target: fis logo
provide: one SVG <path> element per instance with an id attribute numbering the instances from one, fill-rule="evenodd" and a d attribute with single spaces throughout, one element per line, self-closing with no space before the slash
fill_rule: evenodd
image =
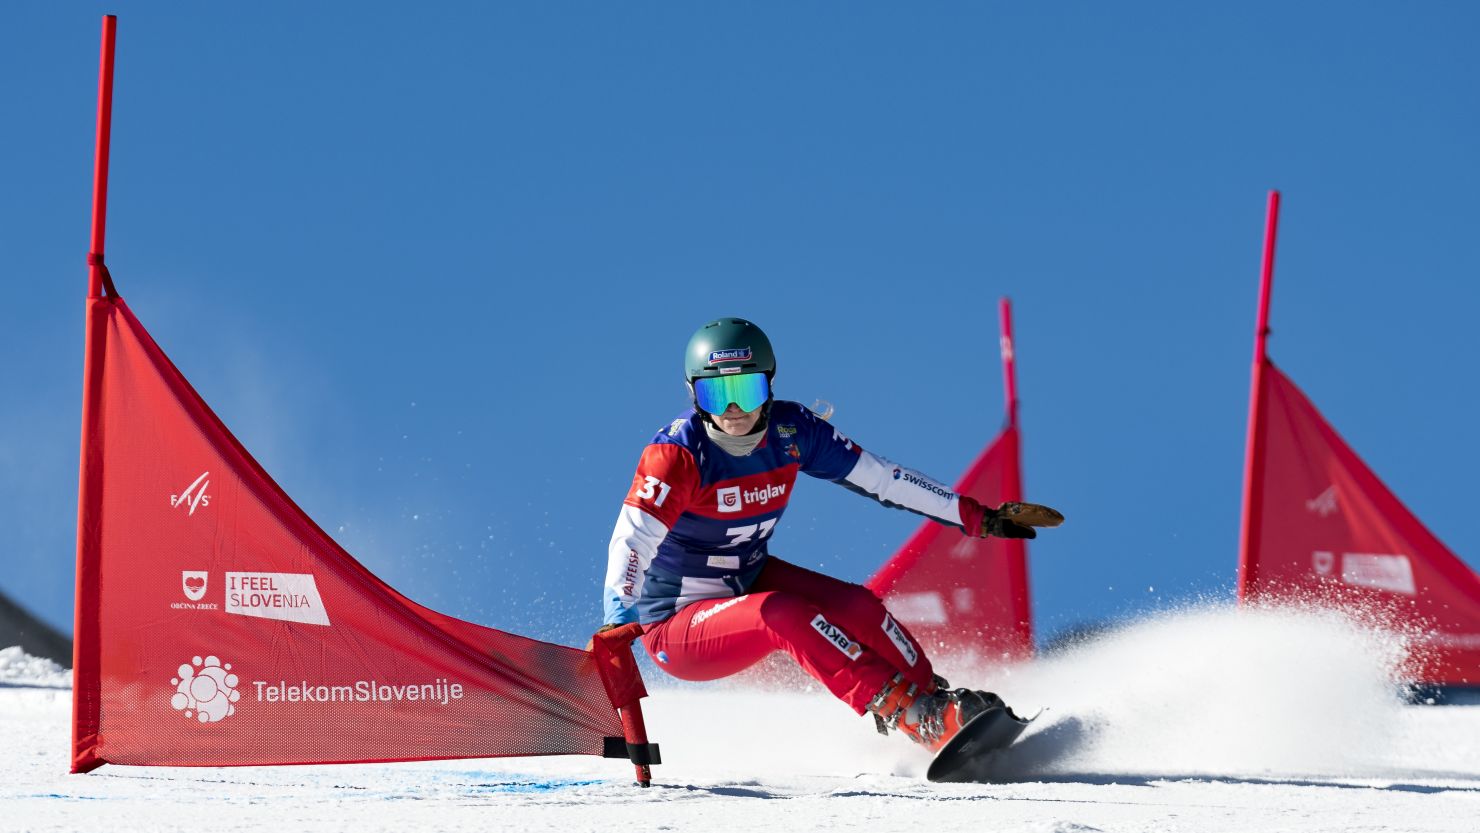
<path id="1" fill-rule="evenodd" d="M 206 593 L 208 580 L 208 573 L 204 571 L 182 571 L 182 589 L 185 596 L 191 601 L 200 601 Z"/>
<path id="2" fill-rule="evenodd" d="M 186 504 L 189 508 L 188 515 L 193 515 L 198 507 L 209 506 L 210 498 L 207 493 L 209 472 L 204 472 L 192 483 L 180 493 L 170 495 L 170 506 L 174 509 Z"/>
<path id="3" fill-rule="evenodd" d="M 746 362 L 752 360 L 752 351 L 750 347 L 744 347 L 712 351 L 708 357 L 708 364 L 715 364 L 727 362 Z"/>
<path id="4" fill-rule="evenodd" d="M 1316 497 L 1305 502 L 1307 510 L 1324 518 L 1339 511 L 1337 490 L 1334 483 Z"/>
<path id="5" fill-rule="evenodd" d="M 835 647 L 852 661 L 856 661 L 861 654 L 862 648 L 859 644 L 851 639 L 845 632 L 828 622 L 822 614 L 817 614 L 811 622 L 812 627 Z"/>

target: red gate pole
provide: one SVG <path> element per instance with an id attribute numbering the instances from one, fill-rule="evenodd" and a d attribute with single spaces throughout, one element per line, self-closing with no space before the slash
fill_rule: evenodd
<path id="1" fill-rule="evenodd" d="M 1280 199 L 1279 190 L 1270 190 L 1268 197 L 1266 223 L 1262 257 L 1255 344 L 1251 381 L 1250 405 L 1247 432 L 1241 519 L 1237 594 L 1240 602 L 1245 601 L 1257 580 L 1254 549 L 1257 545 L 1256 528 L 1262 518 L 1262 496 L 1256 492 L 1255 478 L 1263 455 L 1264 436 L 1259 418 L 1263 397 L 1263 382 L 1267 356 L 1268 324 Z"/>
<path id="2" fill-rule="evenodd" d="M 100 544 L 100 514 L 102 464 L 101 425 L 103 350 L 108 318 L 104 307 L 113 301 L 102 296 L 105 285 L 113 296 L 112 282 L 103 263 L 116 25 L 116 16 L 106 14 L 102 20 L 102 33 L 91 238 L 88 256 L 89 276 L 85 337 L 79 477 L 76 578 L 74 617 L 72 772 L 86 772 L 105 763 L 97 754 L 97 736 L 99 731 L 100 649 L 98 552 Z"/>
<path id="3" fill-rule="evenodd" d="M 648 742 L 640 701 L 646 694 L 634 656 L 633 643 L 643 635 L 641 624 L 631 623 L 594 634 L 589 647 L 611 704 L 620 715 L 623 738 L 608 738 L 609 742 L 619 740 L 618 749 L 610 749 L 606 754 L 611 757 L 628 757 L 634 765 L 637 785 L 644 788 L 651 786 L 651 766 L 661 762 L 658 746 Z"/>
<path id="4" fill-rule="evenodd" d="M 1023 501 L 1021 444 L 1015 362 L 1016 354 L 1012 323 L 1010 298 L 1002 297 L 999 301 L 1000 350 L 1002 363 L 1007 426 L 1003 435 L 1011 434 L 1010 452 L 1011 456 L 1004 474 L 1002 500 L 1007 501 Z M 1023 657 L 1031 656 L 1034 646 L 1026 541 L 1004 541 L 1010 560 L 1010 571 L 1020 577 L 1013 584 L 1013 603 L 1015 610 L 1020 612 L 1014 623 L 1014 632 L 1024 653 Z"/>
<path id="5" fill-rule="evenodd" d="M 648 743 L 644 719 L 641 708 L 640 700 L 634 700 L 619 709 L 625 740 L 630 744 L 640 747 L 647 747 Z M 651 765 L 646 763 L 634 763 L 635 781 L 639 787 L 648 788 L 651 784 Z"/>
<path id="6" fill-rule="evenodd" d="M 101 46 L 94 182 L 92 208 L 91 239 L 89 253 L 89 298 L 101 295 L 106 221 L 107 197 L 116 29 L 117 18 L 113 15 L 105 15 L 102 20 L 102 41 Z"/>
<path id="7" fill-rule="evenodd" d="M 1015 348 L 1013 337 L 1011 314 L 1011 303 L 1009 298 L 1004 297 L 999 300 L 1000 349 L 1003 368 L 1004 388 L 1008 422 L 1012 427 L 1018 424 L 1018 408 L 1015 366 Z M 1018 495 L 1010 499 L 1021 499 Z"/>

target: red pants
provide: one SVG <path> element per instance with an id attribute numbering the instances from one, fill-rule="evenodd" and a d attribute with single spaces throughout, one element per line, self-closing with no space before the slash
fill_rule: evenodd
<path id="1" fill-rule="evenodd" d="M 777 651 L 789 653 L 807 673 L 862 715 L 868 702 L 898 673 L 928 691 L 932 684 L 932 665 L 917 641 L 890 615 L 879 598 L 868 589 L 795 566 L 771 556 L 749 593 L 740 597 L 712 599 L 690 604 L 668 619 L 648 627 L 642 640 L 649 654 L 671 676 L 690 681 L 712 680 L 735 674 Z"/>

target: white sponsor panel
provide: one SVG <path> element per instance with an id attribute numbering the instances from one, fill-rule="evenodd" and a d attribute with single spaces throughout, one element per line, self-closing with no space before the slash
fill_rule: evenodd
<path id="1" fill-rule="evenodd" d="M 841 652 L 854 661 L 861 655 L 862 649 L 861 645 L 850 638 L 845 632 L 828 622 L 823 615 L 817 614 L 811 622 L 811 626 Z"/>
<path id="2" fill-rule="evenodd" d="M 740 556 L 709 556 L 706 561 L 707 566 L 715 568 L 737 570 L 740 568 Z"/>
<path id="3" fill-rule="evenodd" d="M 884 632 L 899 651 L 910 667 L 914 667 L 918 660 L 918 651 L 901 628 L 887 612 L 881 627 Z"/>
<path id="4" fill-rule="evenodd" d="M 1431 633 L 1418 637 L 1419 641 L 1438 647 L 1455 649 L 1472 650 L 1480 649 L 1480 633 Z"/>
<path id="5" fill-rule="evenodd" d="M 930 592 L 890 593 L 885 601 L 889 611 L 902 622 L 912 625 L 918 624 L 935 625 L 945 624 L 948 620 L 943 598 L 939 592 Z"/>
<path id="6" fill-rule="evenodd" d="M 1341 568 L 1341 579 L 1344 584 L 1387 591 L 1407 595 L 1417 595 L 1411 564 L 1406 554 L 1343 553 Z"/>
<path id="7" fill-rule="evenodd" d="M 226 572 L 226 612 L 232 614 L 326 626 L 331 624 L 312 574 L 244 572 Z"/>

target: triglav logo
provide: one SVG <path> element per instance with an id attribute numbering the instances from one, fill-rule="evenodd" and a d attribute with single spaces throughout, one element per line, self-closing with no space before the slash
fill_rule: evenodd
<path id="1" fill-rule="evenodd" d="M 190 664 L 179 665 L 176 677 L 171 679 L 171 684 L 176 690 L 170 702 L 174 710 L 183 711 L 185 718 L 193 718 L 202 723 L 217 722 L 234 713 L 234 703 L 240 699 L 240 694 L 236 689 L 239 682 L 237 675 L 231 672 L 231 663 L 222 664 L 216 656 L 194 656 Z"/>
<path id="2" fill-rule="evenodd" d="M 743 489 L 739 486 L 723 487 L 716 490 L 718 512 L 731 513 L 740 511 L 744 505 L 753 504 L 766 505 L 769 501 L 785 496 L 787 484 L 766 484 L 755 488 Z"/>
<path id="3" fill-rule="evenodd" d="M 719 512 L 731 513 L 740 511 L 742 507 L 740 486 L 718 488 L 716 492 L 717 500 L 717 508 Z"/>
<path id="4" fill-rule="evenodd" d="M 208 581 L 208 573 L 204 571 L 188 571 L 182 571 L 182 589 L 186 597 L 192 601 L 200 601 L 206 593 Z"/>
<path id="5" fill-rule="evenodd" d="M 1334 483 L 1316 497 L 1305 502 L 1307 510 L 1318 515 L 1323 518 L 1327 517 L 1339 510 L 1337 489 Z"/>
<path id="6" fill-rule="evenodd" d="M 188 514 L 193 515 L 198 507 L 208 506 L 210 499 L 206 492 L 209 482 L 208 477 L 210 472 L 204 472 L 181 493 L 170 495 L 170 504 L 172 508 L 177 508 L 183 505 L 188 505 L 189 509 Z"/>

